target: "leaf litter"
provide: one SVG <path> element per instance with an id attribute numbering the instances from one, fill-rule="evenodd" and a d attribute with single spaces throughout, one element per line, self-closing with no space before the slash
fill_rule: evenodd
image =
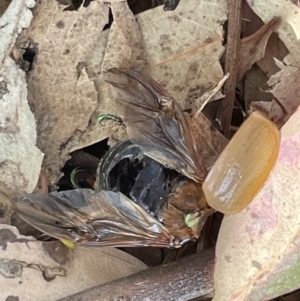
<path id="1" fill-rule="evenodd" d="M 108 21 L 108 5 L 100 1 L 93 1 L 86 7 L 80 6 L 77 11 L 65 11 L 64 6 L 53 0 L 35 4 L 31 26 L 20 34 L 13 48 L 16 32 L 20 32 L 20 27 L 12 34 L 5 26 L 1 29 L 8 42 L 0 54 L 10 70 L 15 70 L 14 63 L 8 55 L 11 51 L 16 61 L 22 66 L 23 49 L 29 49 L 36 53 L 30 72 L 26 76 L 28 87 L 28 101 L 36 120 L 37 136 L 33 125 L 5 124 L 3 133 L 9 129 L 11 134 L 14 127 L 19 126 L 22 131 L 31 130 L 30 134 L 24 133 L 25 140 L 15 139 L 16 143 L 23 141 L 27 146 L 28 153 L 23 157 L 36 159 L 33 164 L 19 155 L 10 159 L 9 164 L 2 165 L 4 173 L 0 192 L 11 196 L 21 189 L 32 193 L 40 173 L 42 154 L 34 146 L 37 137 L 37 145 L 44 154 L 43 168 L 52 187 L 56 184 L 61 175 L 60 171 L 70 153 L 107 138 L 111 146 L 127 138 L 124 126 L 108 121 L 99 125 L 96 120 L 100 114 L 119 116 L 123 108 L 114 102 L 111 89 L 103 80 L 103 72 L 115 67 L 128 69 L 138 67 L 155 79 L 172 95 L 176 95 L 176 99 L 185 110 L 199 108 L 202 94 L 208 91 L 224 77 L 219 59 L 224 52 L 222 26 L 226 20 L 227 2 L 221 0 L 210 3 L 190 0 L 188 5 L 179 4 L 175 11 L 165 12 L 159 6 L 135 17 L 125 2 L 112 2 L 110 6 L 114 20 L 110 30 L 100 31 Z M 220 300 L 220 287 L 223 296 L 228 296 L 226 300 L 266 300 L 297 288 L 297 283 L 288 281 L 295 278 L 298 260 L 294 246 L 298 244 L 294 234 L 292 244 L 287 233 L 295 234 L 298 230 L 288 223 L 288 219 L 296 220 L 296 210 L 288 210 L 278 213 L 282 205 L 292 209 L 296 201 L 297 187 L 287 185 L 295 176 L 297 161 L 291 160 L 287 169 L 279 167 L 289 158 L 293 157 L 284 146 L 292 144 L 295 149 L 297 142 L 297 114 L 283 127 L 281 152 L 277 164 L 264 188 L 251 205 L 237 215 L 225 218 L 220 231 L 217 247 L 217 257 L 215 277 L 216 287 L 215 300 Z M 270 5 L 264 1 L 248 2 L 249 6 L 266 22 L 279 15 L 282 23 L 276 28 L 282 41 L 290 52 L 282 61 L 275 59 L 275 64 L 280 71 L 275 75 L 269 59 L 263 61 L 268 52 L 264 56 L 266 45 L 273 28 L 268 31 L 259 45 L 254 37 L 249 47 L 244 41 L 251 41 L 250 37 L 241 41 L 243 47 L 249 48 L 249 54 L 239 58 L 245 65 L 242 74 L 255 63 L 267 74 L 272 95 L 276 98 L 269 104 L 262 103 L 255 107 L 261 109 L 280 126 L 294 113 L 298 105 L 297 73 L 299 69 L 299 55 L 298 51 L 299 21 L 296 17 L 300 7 L 293 1 L 288 1 L 287 6 L 283 6 L 283 1 L 277 0 L 277 5 Z M 216 131 L 211 129 L 210 121 L 200 113 L 201 127 L 207 130 L 197 131 L 205 136 L 199 141 L 206 141 L 217 157 L 228 142 Z M 18 108 L 21 114 L 27 114 L 26 120 L 33 120 L 26 103 L 26 91 L 23 72 L 17 71 L 23 78 L 16 86 L 21 88 L 14 101 L 23 100 L 24 105 Z M 241 284 L 232 290 L 232 278 L 226 276 L 231 262 L 239 273 Z M 23 1 L 13 1 L 7 9 L 22 9 L 30 20 L 30 12 L 27 8 L 34 3 Z M 267 228 L 272 225 L 267 238 L 255 228 L 268 216 L 264 224 Z M 242 225 L 242 231 L 230 230 L 234 235 L 226 236 L 232 224 Z M 229 246 L 236 245 L 236 239 L 240 239 L 237 249 L 241 248 L 245 253 L 229 250 Z M 27 27 L 16 12 L 15 26 Z M 285 197 L 276 197 L 275 190 L 288 189 L 289 194 L 284 192 Z M 264 280 L 254 281 L 257 270 L 264 275 Z M 5 96 L 12 91 L 3 84 L 0 89 Z M 275 209 L 267 213 L 260 204 Z M 291 284 L 287 286 L 279 285 L 284 279 Z M 36 169 L 22 167 L 25 162 Z M 8 74 L 7 82 L 17 75 Z M 97 284 L 93 283 L 79 289 L 78 291 Z M 215 161 L 213 156 L 208 156 L 211 160 L 210 167 Z M 5 110 L 3 117 L 9 116 L 9 111 Z M 274 251 L 270 253 L 270 247 L 274 242 Z M 25 262 L 35 253 L 30 252 Z M 137 269 L 146 268 L 137 263 Z M 5 13 L 0 20 L 5 22 Z M 109 249 L 108 259 L 113 249 Z M 24 268 L 21 264 L 16 270 Z M 26 137 L 32 137 L 28 143 Z M 21 149 L 15 144 L 14 149 Z"/>
<path id="2" fill-rule="evenodd" d="M 16 228 L 8 225 L 1 225 L 0 234 L 1 238 L 0 263 L 1 290 L 0 295 L 2 300 L 6 300 L 9 296 L 13 296 L 27 300 L 56 300 L 93 286 L 101 284 L 146 269 L 146 265 L 135 258 L 119 250 L 112 248 L 95 249 L 80 247 L 73 250 L 66 247 L 58 241 L 38 241 L 33 237 L 20 235 Z M 104 273 L 100 271 L 112 271 L 109 273 Z"/>

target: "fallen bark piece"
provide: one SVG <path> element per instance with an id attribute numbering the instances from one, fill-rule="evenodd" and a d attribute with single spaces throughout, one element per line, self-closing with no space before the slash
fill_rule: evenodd
<path id="1" fill-rule="evenodd" d="M 32 192 L 37 183 L 40 171 L 43 155 L 36 146 L 36 128 L 35 121 L 27 102 L 27 90 L 24 71 L 20 70 L 13 60 L 9 55 L 16 38 L 16 34 L 21 31 L 23 27 L 29 26 L 32 16 L 31 11 L 28 9 L 35 4 L 31 1 L 12 1 L 9 6 L 0 19 L 0 38 L 1 42 L 0 49 L 0 191 L 6 195 L 11 195 L 20 190 L 28 192 Z"/>
<path id="2" fill-rule="evenodd" d="M 129 300 L 133 301 L 144 300 L 175 300 L 182 301 L 206 295 L 214 290 L 212 274 L 213 274 L 214 258 L 214 249 L 210 249 L 197 254 L 186 257 L 177 262 L 152 268 L 124 278 L 104 284 L 82 292 L 75 295 L 64 298 L 56 301 L 79 301 L 83 300 L 87 301 L 108 300 Z"/>

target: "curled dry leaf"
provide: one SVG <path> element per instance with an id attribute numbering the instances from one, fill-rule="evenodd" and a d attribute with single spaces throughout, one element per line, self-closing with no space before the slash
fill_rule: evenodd
<path id="1" fill-rule="evenodd" d="M 15 227 L 5 225 L 1 225 L 0 228 L 0 284 L 0 300 L 9 300 L 13 297 L 17 300 L 30 301 L 34 300 L 45 301 L 53 301 L 84 290 L 100 284 L 114 280 L 138 272 L 147 268 L 145 265 L 135 258 L 119 250 L 112 248 L 93 249 L 81 247 L 71 250 L 58 241 L 47 242 L 37 241 L 32 237 L 20 235 Z"/>
<path id="2" fill-rule="evenodd" d="M 215 278 L 216 293 L 214 301 L 228 300 L 243 301 L 251 301 L 268 300 L 299 288 L 299 264 L 300 260 L 298 247 L 300 242 L 299 215 L 298 205 L 299 201 L 299 189 L 298 180 L 300 176 L 300 161 L 299 157 L 300 151 L 300 107 L 281 129 L 281 142 L 278 160 L 268 180 L 263 188 L 248 207 L 236 215 L 230 216 L 225 216 L 220 231 L 217 244 Z M 233 281 L 232 275 L 238 275 Z"/>

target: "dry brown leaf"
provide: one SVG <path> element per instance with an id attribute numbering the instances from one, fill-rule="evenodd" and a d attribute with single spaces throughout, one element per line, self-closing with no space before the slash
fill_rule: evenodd
<path id="1" fill-rule="evenodd" d="M 241 40 L 241 45 L 239 58 L 238 63 L 239 72 L 238 73 L 238 80 L 241 80 L 244 76 L 246 72 L 250 69 L 252 65 L 263 57 L 265 53 L 265 49 L 270 36 L 280 21 L 279 18 L 274 18 L 266 24 L 255 33 L 252 35 Z"/>
<path id="2" fill-rule="evenodd" d="M 300 64 L 300 20 L 299 16 L 300 12 L 300 8 L 299 1 L 273 0 L 272 1 L 258 0 L 253 1 L 251 0 L 247 0 L 248 4 L 259 17 L 266 23 L 275 16 L 281 17 L 282 21 L 280 25 L 276 30 L 279 34 L 279 37 L 284 43 L 296 60 L 298 65 Z"/>
<path id="3" fill-rule="evenodd" d="M 20 35 L 17 43 L 18 47 L 27 47 L 30 41 L 31 47 L 37 47 L 37 56 L 32 69 L 28 77 L 28 97 L 37 122 L 38 138 L 38 145 L 45 154 L 44 167 L 49 176 L 51 184 L 56 182 L 60 175 L 59 169 L 65 161 L 70 148 L 77 142 L 76 138 L 87 126 L 91 115 L 94 111 L 97 104 L 97 95 L 92 81 L 89 80 L 84 70 L 80 68 L 79 62 L 85 62 L 96 43 L 101 31 L 108 19 L 108 5 L 98 1 L 92 1 L 88 7 L 81 6 L 77 11 L 63 11 L 64 7 L 54 0 L 38 2 L 33 12 L 34 16 L 31 26 Z"/>
<path id="4" fill-rule="evenodd" d="M 272 115 L 273 119 L 276 112 L 278 112 L 279 119 L 276 120 L 277 124 L 282 125 L 288 120 L 291 115 L 296 109 L 300 102 L 300 92 L 299 83 L 300 69 L 295 70 L 289 76 L 288 73 L 292 71 L 293 68 L 286 68 L 284 73 L 280 79 L 278 83 L 271 91 L 275 97 L 280 101 L 280 105 L 276 102 L 273 109 L 275 111 Z"/>
<path id="5" fill-rule="evenodd" d="M 277 33 L 273 33 L 270 37 L 267 44 L 264 57 L 257 62 L 257 65 L 261 68 L 268 78 L 276 73 L 281 70 L 279 69 L 274 61 L 275 58 L 281 61 L 283 61 L 284 57 L 289 53 L 287 49 L 283 43 L 279 38 Z"/>
<path id="6" fill-rule="evenodd" d="M 280 70 L 276 65 L 274 61 L 274 58 L 281 60 L 288 54 L 288 50 L 284 44 L 279 38 L 277 33 L 272 33 L 267 43 L 265 50 L 265 54 L 262 59 L 255 63 L 263 70 L 263 71 L 268 78 Z M 244 37 L 252 35 L 264 25 L 264 23 L 253 11 L 245 1 L 242 9 L 242 33 Z"/>
<path id="7" fill-rule="evenodd" d="M 4 225 L 0 225 L 0 244 L 2 248 L 0 250 L 0 299 L 6 301 L 9 296 L 13 296 L 19 300 L 26 301 L 38 300 L 41 301 L 53 301 L 100 284 L 133 274 L 147 268 L 144 264 L 135 258 L 119 250 L 112 248 L 91 249 L 87 248 L 79 247 L 73 250 L 67 248 L 58 241 L 48 242 L 37 241 L 32 237 L 20 235 L 15 227 Z"/>
<path id="8" fill-rule="evenodd" d="M 219 60 L 224 51 L 222 43 L 223 39 L 223 24 L 227 18 L 227 2 L 220 0 L 213 2 L 190 0 L 179 4 L 175 11 L 169 12 L 164 12 L 162 7 L 159 7 L 140 15 L 138 22 L 142 28 L 148 29 L 141 31 L 143 36 L 146 60 L 151 70 L 151 76 L 157 81 L 164 86 L 169 93 L 181 104 L 183 108 L 189 108 L 191 103 L 222 79 L 223 73 Z"/>
<path id="9" fill-rule="evenodd" d="M 250 105 L 250 111 L 259 111 L 265 114 L 271 120 L 276 123 L 276 125 L 280 128 L 284 124 L 280 122 L 281 118 L 285 115 L 284 110 L 279 106 L 277 102 L 273 99 L 272 101 L 253 101 Z"/>
<path id="10" fill-rule="evenodd" d="M 244 83 L 244 98 L 246 103 L 252 105 L 253 103 L 258 101 L 271 102 L 273 98 L 272 94 L 266 91 L 270 88 L 267 84 L 268 78 L 264 72 L 256 64 L 252 66 L 250 70 L 246 73 Z"/>
<path id="11" fill-rule="evenodd" d="M 257 102 L 252 104 L 253 107 L 264 112 L 280 127 L 287 121 L 299 105 L 300 103 L 300 92 L 299 83 L 300 69 L 292 56 L 289 54 L 284 58 L 283 62 L 276 60 L 276 63 L 278 67 L 282 68 L 282 70 L 273 75 L 268 82 L 268 84 L 271 88 L 270 92 L 273 94 L 277 101 L 274 100 L 270 103 Z"/>
<path id="12" fill-rule="evenodd" d="M 95 86 L 99 94 L 98 106 L 90 120 L 89 125 L 80 137 L 78 144 L 72 147 L 70 151 L 74 151 L 83 147 L 90 145 L 107 138 L 110 138 L 109 143 L 112 146 L 121 140 L 127 140 L 126 128 L 113 121 L 106 121 L 100 124 L 97 121 L 97 117 L 101 114 L 108 114 L 119 115 L 119 106 L 114 103 L 111 91 L 102 79 L 102 75 L 98 75 L 99 73 L 115 66 L 126 68 L 132 67 L 139 62 L 138 58 L 141 53 L 141 35 L 134 16 L 126 2 L 122 2 L 116 1 L 116 3 L 111 3 L 110 5 L 114 19 L 111 29 L 101 33 L 101 37 L 98 42 L 97 46 L 91 53 L 89 59 L 86 64 L 88 73 L 90 77 L 95 79 Z"/>
<path id="13" fill-rule="evenodd" d="M 32 192 L 38 180 L 43 155 L 36 147 L 36 134 L 35 121 L 27 102 L 27 91 L 24 72 L 19 69 L 9 55 L 16 38 L 17 33 L 24 27 L 29 26 L 32 15 L 29 9 L 33 5 L 32 1 L 20 1 L 14 0 L 10 5 L 0 19 L 0 37 L 1 41 L 0 52 L 0 164 L 0 191 L 4 194 L 9 195 L 21 190 Z"/>
<path id="14" fill-rule="evenodd" d="M 210 121 L 206 118 L 204 114 L 200 114 L 196 117 L 193 117 L 191 124 L 190 122 L 191 129 L 195 138 L 196 143 L 201 146 L 201 156 L 204 165 L 208 170 L 212 167 L 216 160 L 227 145 L 228 141 L 217 129 L 212 126 Z"/>
<path id="15" fill-rule="evenodd" d="M 151 74 L 154 79 L 165 86 L 168 92 L 186 108 L 190 108 L 193 102 L 197 100 L 201 95 L 219 81 L 224 76 L 219 59 L 225 49 L 222 45 L 223 33 L 222 23 L 227 19 L 227 1 L 218 0 L 213 3 L 196 0 L 188 0 L 179 4 L 175 11 L 165 12 L 162 6 L 152 9 L 134 17 L 125 3 L 116 3 L 111 5 L 115 22 L 110 31 L 103 32 L 99 43 L 100 45 L 94 53 L 88 65 L 88 72 L 93 75 L 112 66 L 121 67 L 132 67 L 146 63 L 148 67 L 147 74 Z M 119 111 L 119 104 L 112 103 L 112 92 L 100 77 L 96 77 L 96 86 L 99 93 L 99 106 L 90 121 L 90 125 L 83 134 L 78 145 L 83 146 L 89 145 L 104 138 L 101 133 L 110 129 L 113 140 L 124 136 L 125 127 L 120 127 L 110 120 L 102 125 L 97 124 L 96 119 L 99 114 L 107 113 L 118 115 Z"/>
<path id="16" fill-rule="evenodd" d="M 114 21 L 110 29 L 106 48 L 101 70 L 98 70 L 104 72 L 115 67 L 122 69 L 129 69 L 135 66 L 138 66 L 143 63 L 140 59 L 142 54 L 142 38 L 136 21 L 134 16 L 126 2 L 119 2 L 115 3 L 111 3 L 110 6 L 114 17 Z"/>

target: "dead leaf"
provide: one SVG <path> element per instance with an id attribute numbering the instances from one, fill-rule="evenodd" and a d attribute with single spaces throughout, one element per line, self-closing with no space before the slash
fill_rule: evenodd
<path id="1" fill-rule="evenodd" d="M 101 71 L 104 72 L 115 67 L 123 69 L 128 69 L 143 64 L 142 55 L 142 37 L 134 16 L 126 1 L 122 2 L 111 3 L 110 5 L 114 19 L 113 23 L 110 30 L 103 60 Z"/>
<path id="2" fill-rule="evenodd" d="M 185 108 L 190 108 L 195 100 L 223 78 L 223 73 L 219 59 L 225 49 L 222 45 L 223 35 L 222 23 L 227 19 L 227 2 L 219 0 L 213 3 L 196 0 L 188 0 L 179 4 L 175 11 L 165 12 L 162 6 L 155 8 L 133 17 L 126 4 L 117 3 L 111 6 L 115 22 L 110 31 L 103 32 L 99 41 L 99 46 L 95 50 L 88 65 L 88 71 L 90 75 L 96 76 L 98 71 L 120 64 L 125 67 L 138 65 L 142 68 L 146 62 L 147 73 L 164 86 L 169 93 Z M 102 135 L 104 131 L 115 140 L 119 138 L 127 139 L 124 127 L 119 127 L 110 120 L 100 127 L 96 120 L 100 114 L 109 113 L 118 116 L 120 107 L 113 102 L 111 90 L 103 81 L 102 77 L 100 76 L 95 79 L 97 89 L 99 93 L 99 106 L 90 120 L 89 126 L 83 133 L 77 146 L 87 146 L 107 137 Z M 114 42 L 117 37 L 122 37 L 120 42 Z M 123 23 L 126 17 L 127 23 Z"/>
<path id="3" fill-rule="evenodd" d="M 14 296 L 23 301 L 39 300 L 40 301 L 53 301 L 84 290 L 94 286 L 136 273 L 147 268 L 144 264 L 135 258 L 119 250 L 112 248 L 91 249 L 82 247 L 79 247 L 73 250 L 67 248 L 61 243 L 56 241 L 48 242 L 37 241 L 32 237 L 20 235 L 15 227 L 4 225 L 0 225 L 0 244 L 2 248 L 0 250 L 0 278 L 1 282 L 0 299 L 5 301 L 10 296 Z"/>
<path id="4" fill-rule="evenodd" d="M 274 58 L 281 60 L 286 56 L 289 52 L 283 42 L 279 38 L 277 33 L 272 33 L 267 43 L 265 50 L 265 54 L 262 59 L 256 62 L 256 63 L 262 70 L 268 78 L 280 70 L 276 65 L 274 61 Z M 252 35 L 264 25 L 264 23 L 253 11 L 246 2 L 244 2 L 242 12 L 242 33 L 244 37 Z"/>
<path id="5" fill-rule="evenodd" d="M 88 7 L 81 6 L 77 11 L 64 11 L 64 6 L 54 0 L 37 2 L 33 12 L 34 16 L 31 26 L 20 35 L 17 42 L 18 48 L 33 47 L 37 49 L 37 55 L 33 64 L 33 68 L 28 75 L 28 98 L 37 121 L 38 145 L 45 154 L 44 167 L 49 177 L 50 183 L 55 183 L 60 176 L 59 169 L 64 163 L 70 148 L 77 143 L 76 137 L 87 127 L 91 115 L 94 111 L 97 104 L 97 94 L 92 81 L 88 79 L 86 72 L 79 62 L 85 62 L 96 43 L 101 32 L 108 19 L 108 6 L 102 2 L 92 1 Z"/>
<path id="6" fill-rule="evenodd" d="M 265 74 L 268 78 L 269 78 L 280 70 L 276 64 L 275 59 L 282 61 L 283 61 L 284 57 L 289 53 L 287 49 L 283 43 L 279 38 L 277 33 L 273 33 L 270 37 L 267 44 L 264 57 L 257 62 L 257 64 Z"/>
<path id="7" fill-rule="evenodd" d="M 279 16 L 282 20 L 280 26 L 276 30 L 279 34 L 279 38 L 283 41 L 285 45 L 288 49 L 299 65 L 300 63 L 300 17 L 299 19 L 300 9 L 299 2 L 295 1 L 278 0 L 274 0 L 271 2 L 263 0 L 258 0 L 254 1 L 250 0 L 246 0 L 248 4 L 253 10 L 265 23 L 275 16 Z"/>
<path id="8" fill-rule="evenodd" d="M 281 131 L 282 136 L 279 156 L 275 167 L 263 188 L 248 207 L 236 215 L 230 216 L 225 216 L 220 230 L 217 244 L 215 278 L 216 293 L 214 301 L 228 300 L 243 301 L 241 300 L 253 301 L 268 300 L 299 288 L 299 246 L 300 238 L 298 202 L 299 198 L 299 189 L 297 180 L 300 176 L 300 162 L 299 158 L 300 148 L 300 107 L 284 126 Z M 238 275 L 233 281 L 232 275 Z"/>
<path id="9" fill-rule="evenodd" d="M 287 121 L 294 112 L 300 103 L 300 90 L 298 81 L 300 74 L 300 69 L 295 61 L 290 54 L 284 58 L 283 62 L 276 61 L 277 65 L 283 69 L 269 78 L 268 84 L 271 88 L 270 92 L 273 94 L 276 99 L 270 103 L 253 103 L 253 107 L 266 112 L 269 117 L 280 127 Z"/>
<path id="10" fill-rule="evenodd" d="M 274 18 L 266 24 L 261 28 L 254 34 L 241 40 L 241 45 L 238 63 L 239 72 L 238 73 L 238 80 L 241 80 L 244 76 L 246 72 L 250 69 L 252 65 L 263 57 L 265 53 L 265 49 L 270 36 L 274 30 L 277 25 L 279 24 L 280 20 L 279 18 Z"/>
<path id="11" fill-rule="evenodd" d="M 202 158 L 204 165 L 209 171 L 223 150 L 227 146 L 228 141 L 216 128 L 212 126 L 211 121 L 206 118 L 202 113 L 197 116 L 192 118 L 190 125 L 193 134 L 197 145 L 201 145 L 200 153 L 200 157 Z"/>
<path id="12" fill-rule="evenodd" d="M 271 102 L 273 98 L 272 94 L 268 92 L 269 88 L 267 84 L 268 80 L 268 78 L 264 72 L 256 64 L 252 66 L 250 70 L 246 73 L 244 81 L 244 96 L 245 102 L 251 106 L 253 106 L 253 102 L 256 102 L 261 101 L 266 104 L 267 104 Z M 268 116 L 269 116 L 268 111 L 267 113 L 263 112 Z"/>

